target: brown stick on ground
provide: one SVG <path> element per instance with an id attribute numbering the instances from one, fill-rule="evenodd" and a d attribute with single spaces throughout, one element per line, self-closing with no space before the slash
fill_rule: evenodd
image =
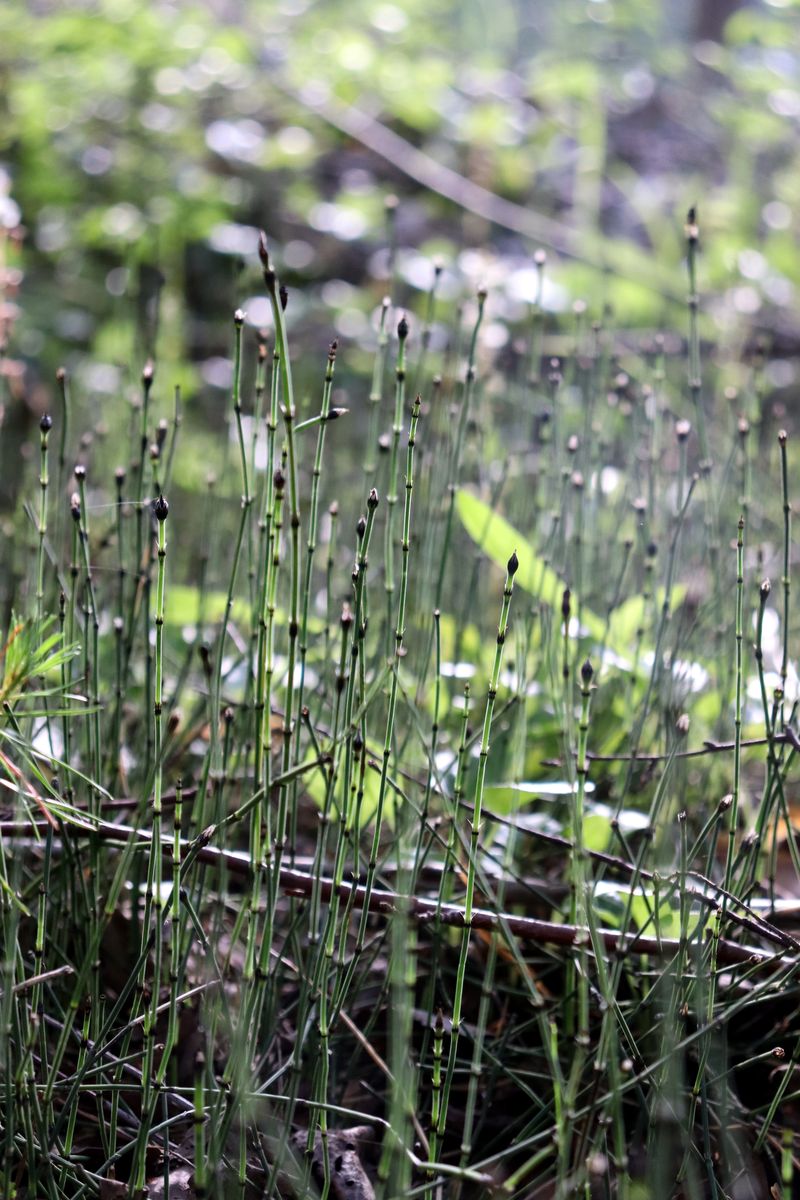
<path id="1" fill-rule="evenodd" d="M 343 901 L 352 898 L 353 908 L 360 909 L 367 902 L 370 912 L 387 915 L 401 906 L 419 923 L 438 921 L 446 925 L 464 927 L 464 908 L 452 903 L 438 904 L 437 900 L 403 895 L 386 890 L 373 888 L 368 898 L 363 884 L 342 883 L 338 890 Z M 505 931 L 524 941 L 570 947 L 585 943 L 591 948 L 590 930 L 579 927 L 483 909 L 473 909 L 471 927 L 496 932 Z M 600 928 L 595 934 L 608 952 L 621 955 L 642 954 L 668 958 L 678 953 L 682 945 L 676 940 Z M 252 868 L 246 854 L 220 849 L 209 844 L 217 831 L 212 825 L 194 841 L 185 843 L 184 861 L 195 859 L 225 867 L 231 873 L 250 876 Z M 717 944 L 717 962 L 721 965 L 768 963 L 775 966 L 789 966 L 799 960 L 783 953 L 770 954 L 757 947 L 744 946 L 721 937 Z M 125 843 L 134 837 L 146 850 L 152 841 L 149 832 L 126 826 L 101 822 L 94 828 L 81 824 L 70 824 L 70 833 L 77 837 L 93 837 Z M 314 875 L 283 866 L 278 876 L 281 891 L 298 896 L 310 896 L 316 883 Z M 17 837 L 46 832 L 43 822 L 1 821 L 0 832 L 4 837 Z M 324 878 L 319 881 L 321 899 L 327 901 L 334 893 L 334 880 Z M 164 857 L 172 857 L 172 842 L 162 845 Z M 770 940 L 768 930 L 763 930 L 765 939 Z"/>

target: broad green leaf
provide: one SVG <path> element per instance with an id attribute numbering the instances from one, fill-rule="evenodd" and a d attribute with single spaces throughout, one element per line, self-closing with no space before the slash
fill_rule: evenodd
<path id="1" fill-rule="evenodd" d="M 193 625 L 197 623 L 201 612 L 201 599 L 200 590 L 194 586 L 173 584 L 167 588 L 165 603 L 165 620 L 167 624 L 186 625 Z M 207 590 L 203 597 L 202 612 L 204 621 L 214 622 L 220 620 L 224 612 L 227 598 L 223 591 Z M 249 618 L 249 604 L 242 599 L 235 599 L 232 614 L 234 620 L 238 622 Z"/>
<path id="2" fill-rule="evenodd" d="M 632 896 L 630 887 L 608 881 L 604 881 L 595 885 L 593 892 L 593 906 L 597 915 L 610 926 L 620 929 L 629 908 L 631 926 L 649 936 L 677 939 L 680 935 L 680 912 L 678 906 L 662 900 L 656 917 L 654 910 L 655 902 L 654 892 L 648 888 L 636 888 Z M 691 937 L 704 915 L 701 906 L 695 903 L 691 906 L 687 923 L 687 935 Z"/>
<path id="3" fill-rule="evenodd" d="M 506 815 L 538 799 L 552 800 L 571 795 L 576 785 L 559 779 L 558 781 L 529 781 L 495 784 L 486 786 L 483 793 L 486 807 L 499 815 Z M 590 781 L 586 786 L 588 794 L 594 791 L 594 785 Z"/>
<path id="4" fill-rule="evenodd" d="M 487 556 L 504 570 L 511 555 L 516 551 L 519 561 L 515 583 L 544 603 L 559 611 L 565 584 L 534 550 L 529 541 L 506 520 L 473 494 L 461 489 L 456 496 L 457 511 L 466 531 Z M 581 620 L 592 637 L 602 641 L 606 623 L 584 606 L 581 610 Z"/>
<path id="5" fill-rule="evenodd" d="M 364 779 L 364 792 L 359 820 L 359 826 L 363 828 L 370 825 L 376 813 L 380 788 L 380 773 L 368 767 Z M 313 771 L 308 776 L 306 785 L 308 793 L 321 810 L 325 801 L 326 779 L 320 771 Z M 383 819 L 391 829 L 394 824 L 396 794 L 391 786 L 387 786 L 384 802 Z M 338 814 L 341 801 L 341 780 L 338 779 L 334 796 L 334 813 Z"/>
<path id="6" fill-rule="evenodd" d="M 555 571 L 544 562 L 527 539 L 504 518 L 473 494 L 461 489 L 456 498 L 457 510 L 465 530 L 487 556 L 503 570 L 515 550 L 520 563 L 514 583 L 559 613 L 565 584 Z M 638 595 L 625 602 L 612 616 L 607 633 L 605 620 L 583 605 L 580 609 L 581 624 L 591 638 L 604 645 L 621 659 L 628 656 L 638 628 L 645 615 L 644 598 Z M 672 607 L 678 606 L 685 594 L 684 586 L 675 586 L 672 591 Z M 658 595 L 658 602 L 663 603 L 663 588 Z"/>
<path id="7" fill-rule="evenodd" d="M 615 810 L 604 804 L 596 803 L 587 806 L 583 824 L 583 833 L 584 845 L 588 850 L 602 852 L 609 848 L 612 838 L 612 821 L 616 818 L 620 829 L 629 836 L 648 828 L 649 822 L 647 815 L 636 810 L 624 809 L 616 816 Z"/>
<path id="8" fill-rule="evenodd" d="M 630 646 L 634 642 L 637 631 L 647 621 L 648 615 L 645 608 L 645 598 L 640 594 L 627 599 L 613 611 L 610 620 L 610 638 L 617 644 Z M 671 595 L 671 609 L 673 610 L 682 603 L 686 593 L 686 586 L 681 584 L 673 587 Z M 655 595 L 655 605 L 651 600 L 650 605 L 657 613 L 664 603 L 665 588 L 657 588 Z"/>
<path id="9" fill-rule="evenodd" d="M 167 624 L 178 625 L 196 625 L 201 611 L 201 591 L 195 586 L 174 584 L 167 587 L 165 602 L 165 620 Z M 223 590 L 206 590 L 202 598 L 202 612 L 204 621 L 214 623 L 221 620 L 224 613 L 227 597 Z M 250 621 L 250 603 L 242 597 L 234 599 L 231 619 L 248 627 Z M 322 631 L 324 623 L 319 617 L 309 616 L 309 631 L 317 633 Z M 276 612 L 276 621 L 280 622 L 285 619 L 285 614 L 279 608 Z"/>

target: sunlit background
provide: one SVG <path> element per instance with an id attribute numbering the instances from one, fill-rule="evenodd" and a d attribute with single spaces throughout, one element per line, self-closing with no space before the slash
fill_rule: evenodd
<path id="1" fill-rule="evenodd" d="M 396 304 L 419 308 L 440 257 L 442 309 L 483 282 L 491 289 L 484 347 L 501 351 L 536 292 L 535 250 L 547 250 L 544 307 L 562 313 L 585 297 L 587 320 L 602 316 L 642 332 L 679 324 L 686 287 L 682 262 L 684 212 L 696 203 L 701 227 L 701 285 L 706 332 L 724 347 L 741 344 L 740 362 L 769 330 L 767 381 L 791 399 L 798 345 L 796 292 L 800 271 L 795 200 L 800 152 L 800 63 L 797 6 L 787 0 L 743 4 L 733 0 L 566 0 L 558 5 L 506 0 L 351 0 L 152 4 L 107 2 L 8 4 L 1 11 L 0 215 L 7 230 L 24 227 L 25 257 L 8 248 L 7 300 L 18 303 L 16 268 L 24 262 L 23 304 L 13 323 L 7 374 L 27 368 L 22 425 L 49 404 L 55 367 L 67 363 L 81 397 L 98 404 L 128 384 L 148 355 L 159 363 L 163 383 L 180 382 L 186 394 L 212 407 L 231 379 L 229 315 L 240 304 L 255 328 L 268 314 L 255 257 L 256 230 L 265 227 L 291 294 L 290 324 L 302 327 L 305 347 L 340 336 L 353 372 L 374 343 L 375 311 L 389 289 Z"/>

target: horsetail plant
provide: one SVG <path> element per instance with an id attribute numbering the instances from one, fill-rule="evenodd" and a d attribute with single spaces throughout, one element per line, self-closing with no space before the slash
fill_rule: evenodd
<path id="1" fill-rule="evenodd" d="M 386 502 L 387 506 L 385 529 L 384 562 L 384 575 L 387 609 L 387 635 L 391 637 L 392 610 L 394 587 L 394 565 L 395 549 L 393 536 L 395 507 L 398 501 L 398 476 L 399 444 L 403 426 L 405 398 L 406 364 L 406 343 L 409 332 L 409 325 L 406 317 L 402 316 L 397 326 L 398 350 L 395 371 L 395 400 L 394 415 L 391 433 L 389 468 Z"/>
<path id="2" fill-rule="evenodd" d="M 40 471 L 39 475 L 40 495 L 38 526 L 38 540 L 36 582 L 36 596 L 37 618 L 40 623 L 44 619 L 44 580 L 45 540 L 47 533 L 48 489 L 49 482 L 48 467 L 48 443 L 49 433 L 52 427 L 52 417 L 46 413 L 40 418 Z"/>
<path id="3" fill-rule="evenodd" d="M 783 567 L 781 579 L 783 594 L 782 647 L 780 674 L 783 703 L 786 699 L 786 683 L 788 674 L 789 632 L 791 578 L 790 561 L 791 533 L 791 507 L 788 491 L 787 432 L 781 428 L 778 435 L 780 451 L 783 521 Z M 781 718 L 783 722 L 784 710 L 782 702 L 781 709 Z"/>
<path id="4" fill-rule="evenodd" d="M 291 555 L 286 697 L 283 730 L 284 739 L 282 769 L 286 771 L 290 764 L 291 742 L 294 726 L 295 667 L 299 629 L 300 575 L 300 521 L 297 459 L 294 432 L 295 411 L 291 364 L 288 349 L 284 312 L 288 295 L 279 284 L 269 256 L 266 235 L 262 232 L 259 237 L 258 250 L 272 311 L 281 375 L 282 395 L 282 414 L 285 428 L 289 489 L 289 512 Z M 276 865 L 279 865 L 285 839 L 286 800 L 282 791 L 276 833 Z"/>
<path id="5" fill-rule="evenodd" d="M 737 543 L 736 609 L 735 628 L 735 692 L 733 782 L 729 815 L 728 836 L 724 882 L 726 893 L 731 889 L 739 815 L 741 776 L 741 751 L 743 708 L 743 656 L 744 592 L 744 517 L 740 516 L 738 523 Z"/>
<path id="6" fill-rule="evenodd" d="M 368 401 L 369 405 L 369 430 L 364 468 L 365 477 L 369 486 L 374 486 L 377 463 L 376 455 L 378 444 L 378 436 L 381 404 L 383 395 L 383 384 L 389 340 L 387 321 L 391 302 L 388 297 L 384 297 L 380 309 L 377 347 L 373 361 L 372 375 Z"/>
<path id="7" fill-rule="evenodd" d="M 90 558 L 90 546 L 85 482 L 87 469 L 81 463 L 73 470 L 79 489 L 79 499 L 76 522 L 84 569 L 86 635 L 85 644 L 86 686 L 92 688 L 89 699 L 92 707 L 92 718 L 87 735 L 90 752 L 88 759 L 93 764 L 94 778 L 99 780 L 101 776 L 99 668 L 99 613 L 93 580 Z"/>
<path id="8" fill-rule="evenodd" d="M 221 767 L 221 746 L 219 736 L 219 716 L 223 663 L 229 622 L 234 600 L 234 594 L 242 548 L 249 521 L 249 514 L 252 501 L 249 483 L 248 458 L 242 423 L 241 382 L 241 356 L 242 334 L 245 316 L 242 310 L 237 309 L 233 317 L 235 339 L 233 385 L 233 410 L 236 423 L 241 465 L 242 481 L 241 513 L 235 543 L 226 602 L 217 643 L 213 684 L 211 696 L 212 769 L 218 777 Z"/>
<path id="9" fill-rule="evenodd" d="M 453 309 L 438 263 L 415 301 L 408 278 L 391 281 L 402 322 L 378 301 L 373 344 L 347 356 L 345 385 L 365 420 L 331 455 L 329 423 L 347 411 L 334 402 L 335 342 L 316 380 L 313 353 L 290 359 L 284 293 L 263 238 L 259 250 L 273 321 L 249 343 L 243 311 L 235 310 L 226 440 L 204 489 L 196 461 L 217 451 L 217 428 L 195 428 L 202 404 L 186 406 L 193 459 L 185 470 L 178 387 L 162 412 L 151 361 L 133 384 L 133 405 L 105 409 L 108 434 L 75 431 L 83 398 L 56 379 L 57 434 L 43 417 L 27 456 L 28 496 L 2 528 L 25 531 L 27 558 L 12 545 L 3 581 L 8 626 L 0 645 L 0 925 L 3 945 L 0 997 L 0 1191 L 11 1200 L 88 1200 L 95 1193 L 283 1196 L 289 1190 L 334 1198 L 362 1172 L 380 1197 L 565 1194 L 632 1196 L 678 1172 L 688 1197 L 726 1193 L 756 1166 L 774 1190 L 787 1170 L 798 1021 L 787 1006 L 797 974 L 795 893 L 800 872 L 791 789 L 800 743 L 790 625 L 792 556 L 788 432 L 779 433 L 782 508 L 764 503 L 759 454 L 773 416 L 765 350 L 751 371 L 710 354 L 708 394 L 701 396 L 695 246 L 691 250 L 689 337 L 629 337 L 579 302 L 566 320 L 545 313 L 544 256 L 534 259 L 532 308 L 496 306 L 510 336 L 498 357 L 480 343 L 485 301 Z M 743 517 L 734 561 L 719 565 L 713 526 L 735 500 Z M 199 500 L 170 544 L 169 589 L 165 577 L 169 482 Z M 68 491 L 66 454 L 80 461 L 68 510 L 52 505 L 52 486 Z M 393 399 L 384 407 L 391 325 L 399 323 Z M 486 600 L 500 609 L 495 646 L 482 638 Z M 506 650 L 515 589 L 530 599 Z M 759 577 L 781 575 L 777 598 L 766 579 L 750 604 L 751 557 Z M 749 379 L 739 422 L 730 377 Z M 502 604 L 484 562 L 505 568 Z M 489 687 L 475 730 L 469 697 Z M 704 503 L 697 522 L 690 504 L 698 480 Z M 744 642 L 752 615 L 755 658 Z"/>
<path id="10" fill-rule="evenodd" d="M 688 292 L 687 302 L 689 314 L 688 379 L 688 385 L 698 426 L 701 457 L 705 464 L 709 461 L 709 448 L 702 399 L 702 383 L 700 365 L 700 349 L 698 319 L 699 299 L 697 288 L 697 256 L 699 237 L 699 230 L 696 208 L 692 206 L 688 211 L 685 229 L 685 236 L 687 252 Z"/>
<path id="11" fill-rule="evenodd" d="M 309 510 L 305 569 L 299 639 L 299 677 L 297 702 L 298 711 L 302 712 L 304 703 L 309 632 L 308 627 L 315 552 L 317 547 L 319 491 L 326 431 L 331 417 L 331 399 L 338 343 L 335 339 L 329 346 L 319 418 L 319 426 L 312 475 L 312 483 Z M 293 852 L 297 835 L 297 800 L 296 789 L 294 787 L 291 807 L 292 819 L 290 843 Z M 297 765 L 300 761 L 301 741 L 296 737 L 292 764 Z"/>
<path id="12" fill-rule="evenodd" d="M 159 1094 L 155 1069 L 155 1030 L 159 1007 L 163 942 L 161 929 L 163 905 L 162 868 L 162 788 L 163 686 L 163 634 L 165 603 L 166 547 L 166 522 L 170 507 L 162 493 L 154 502 L 152 511 L 157 525 L 157 583 L 156 587 L 154 685 L 153 697 L 154 765 L 152 841 L 149 859 L 144 923 L 143 928 L 144 946 L 148 944 L 151 918 L 154 924 L 154 955 L 149 1006 L 145 1007 L 143 1027 L 144 1048 L 142 1074 L 142 1116 L 141 1130 L 134 1153 L 134 1195 L 144 1194 L 145 1180 L 145 1156 L 147 1132 Z"/>
<path id="13" fill-rule="evenodd" d="M 470 338 L 466 367 L 458 416 L 448 455 L 447 468 L 447 493 L 445 502 L 444 527 L 438 549 L 439 561 L 433 599 L 433 608 L 441 610 L 446 570 L 451 548 L 456 495 L 459 484 L 464 440 L 477 374 L 477 351 L 478 339 L 488 293 L 485 288 L 479 288 L 477 295 L 477 313 Z M 431 630 L 431 642 L 427 650 L 426 659 L 430 658 L 433 634 Z M 430 553 L 435 554 L 434 543 L 431 539 Z M 428 534 L 432 538 L 434 531 L 432 527 Z"/>
<path id="14" fill-rule="evenodd" d="M 352 632 L 349 655 L 350 663 L 346 678 L 343 718 L 345 733 L 344 752 L 344 768 L 341 776 L 340 831 L 334 862 L 333 878 L 337 888 L 343 882 L 347 851 L 357 852 L 356 824 L 359 816 L 353 793 L 354 760 L 357 756 L 356 737 L 365 742 L 366 725 L 363 717 L 359 729 L 355 728 L 356 697 L 363 705 L 365 684 L 366 637 L 368 618 L 368 596 L 367 583 L 370 545 L 379 504 L 378 492 L 372 488 L 367 499 L 367 516 L 359 518 L 356 529 L 358 544 L 356 561 L 353 572 L 354 593 L 351 614 Z M 336 786 L 341 749 L 338 754 L 334 751 L 331 785 Z M 357 859 L 353 864 L 354 873 L 359 871 Z"/>
<path id="15" fill-rule="evenodd" d="M 571 1069 L 565 1085 L 564 1101 L 569 1112 L 575 1104 L 590 1044 L 589 1013 L 589 945 L 591 938 L 589 884 L 586 875 L 587 858 L 584 837 L 584 817 L 588 771 L 587 753 L 592 683 L 594 672 L 591 662 L 587 657 L 580 670 L 581 709 L 579 719 L 575 775 L 577 780 L 572 787 L 570 869 L 570 922 L 576 929 L 576 956 L 568 964 L 565 989 L 565 1035 L 574 1037 L 575 1049 Z M 572 1131 L 566 1124 L 558 1132 L 558 1149 L 563 1175 L 569 1170 Z"/>
<path id="16" fill-rule="evenodd" d="M 515 551 L 508 561 L 493 665 L 488 690 L 481 737 L 469 845 L 469 853 L 463 921 L 464 925 L 454 993 L 449 1052 L 442 1093 L 439 1121 L 435 1136 L 430 1136 L 430 1159 L 435 1162 L 439 1144 L 445 1133 L 448 1106 L 457 1056 L 473 908 L 477 858 L 481 829 L 482 806 L 493 716 L 508 625 L 515 576 L 519 566 L 519 561 Z"/>
<path id="17" fill-rule="evenodd" d="M 255 709 L 256 730 L 254 764 L 254 788 L 263 788 L 265 797 L 269 790 L 271 763 L 271 717 L 273 661 L 273 635 L 277 584 L 276 559 L 279 564 L 280 528 L 276 531 L 274 522 L 276 515 L 280 518 L 280 507 L 276 506 L 275 485 L 277 466 L 275 460 L 275 445 L 278 426 L 279 400 L 279 355 L 276 347 L 273 352 L 266 434 L 267 449 L 262 508 L 259 523 L 259 556 L 260 602 L 256 663 Z M 251 829 L 251 854 L 256 862 L 261 858 L 261 825 L 268 825 L 268 806 L 263 814 L 253 813 Z"/>
<path id="18" fill-rule="evenodd" d="M 366 917 L 378 862 L 382 822 L 388 787 L 389 764 L 391 759 L 399 683 L 399 668 L 403 655 L 408 590 L 411 517 L 411 504 L 413 488 L 413 467 L 417 425 L 420 414 L 420 397 L 416 397 L 412 411 L 408 439 L 402 542 L 403 558 L 400 589 L 394 635 L 394 653 L 391 674 L 390 689 L 380 770 L 380 775 L 372 841 L 368 863 L 365 890 L 365 900 L 357 937 L 357 952 L 362 948 L 366 927 Z"/>

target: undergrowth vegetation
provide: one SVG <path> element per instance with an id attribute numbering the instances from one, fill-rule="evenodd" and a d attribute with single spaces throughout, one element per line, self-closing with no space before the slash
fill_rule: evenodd
<path id="1" fill-rule="evenodd" d="M 790 444 L 774 418 L 758 355 L 744 368 L 742 389 L 724 394 L 700 340 L 695 274 L 698 234 L 693 212 L 686 226 L 689 304 L 661 336 L 627 336 L 590 303 L 557 320 L 540 306 L 546 259 L 536 255 L 540 295 L 495 357 L 482 339 L 492 294 L 467 295 L 458 311 L 440 307 L 437 267 L 419 314 L 385 301 L 375 314 L 375 359 L 341 399 L 336 382 L 347 344 L 316 356 L 290 340 L 293 298 L 280 287 L 272 247 L 259 244 L 272 325 L 257 337 L 239 310 L 233 317 L 234 374 L 228 411 L 216 418 L 224 468 L 200 497 L 184 483 L 205 470 L 188 449 L 194 407 L 160 385 L 158 363 L 139 364 L 140 382 L 84 428 L 69 376 L 60 371 L 52 411 L 45 413 L 2 562 L 15 587 L 0 662 L 0 805 L 2 1197 L 225 1196 L 746 1196 L 792 1194 L 795 1161 L 800 943 L 793 934 L 800 863 L 791 827 L 798 691 L 791 641 Z"/>

